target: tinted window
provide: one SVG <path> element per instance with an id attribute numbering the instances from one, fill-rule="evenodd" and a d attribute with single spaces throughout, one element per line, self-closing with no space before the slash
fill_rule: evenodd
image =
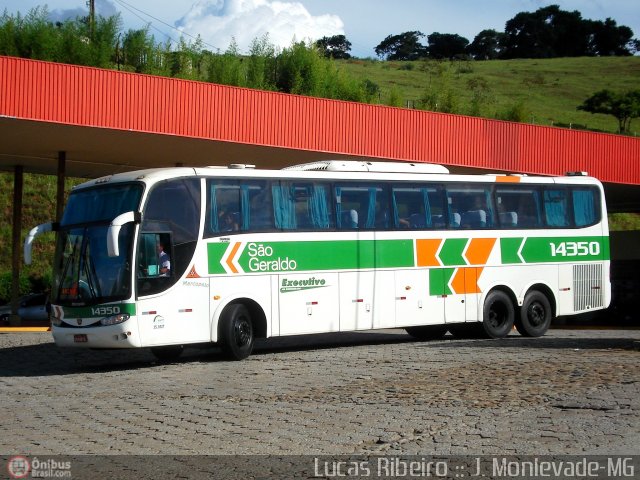
<path id="1" fill-rule="evenodd" d="M 443 190 L 435 186 L 429 186 L 425 185 L 421 186 L 397 185 L 392 187 L 392 200 L 394 208 L 394 227 L 401 229 L 410 229 L 441 228 L 445 227 L 446 221 L 445 211 L 443 207 L 444 203 L 444 199 Z"/>
<path id="2" fill-rule="evenodd" d="M 284 230 L 322 230 L 333 228 L 329 199 L 329 189 L 327 185 L 319 182 L 312 182 L 282 181 L 273 185 L 273 205 L 275 217 L 276 228 Z"/>
<path id="3" fill-rule="evenodd" d="M 61 221 L 61 225 L 75 225 L 83 223 L 106 221 L 111 221 L 119 215 L 131 211 L 138 211 L 143 188 L 141 184 L 120 184 L 109 186 L 103 186 L 75 191 L 71 193 Z"/>
<path id="4" fill-rule="evenodd" d="M 574 212 L 574 219 L 576 227 L 582 227 L 592 225 L 598 222 L 601 216 L 599 198 L 599 191 L 592 188 L 577 188 L 572 191 L 572 195 Z"/>
<path id="5" fill-rule="evenodd" d="M 455 186 L 447 186 L 447 195 L 451 228 L 481 229 L 484 228 L 490 228 L 494 226 L 492 201 L 490 187 L 479 185 L 467 186 L 469 187 Z"/>
<path id="6" fill-rule="evenodd" d="M 222 179 L 208 179 L 207 184 L 207 208 L 205 222 L 205 236 L 209 237 L 219 234 L 251 231 L 270 230 L 275 228 L 274 216 L 272 204 L 271 182 L 260 180 L 249 180 L 241 182 L 237 179 L 228 180 Z"/>
<path id="7" fill-rule="evenodd" d="M 144 209 L 137 254 L 138 295 L 146 295 L 156 293 L 165 289 L 174 284 L 190 266 L 198 238 L 200 219 L 200 178 L 174 179 L 157 184 L 150 193 Z M 160 272 L 164 265 L 170 264 L 170 269 Z M 155 261 L 151 258 L 154 255 L 158 256 Z"/>
<path id="8" fill-rule="evenodd" d="M 540 227 L 541 223 L 540 206 L 540 193 L 537 189 L 529 187 L 518 187 L 508 186 L 503 187 L 499 186 L 496 189 L 496 204 L 499 224 L 503 228 L 533 228 Z"/>
<path id="9" fill-rule="evenodd" d="M 338 229 L 385 229 L 390 227 L 390 216 L 389 199 L 386 186 L 361 183 L 363 184 L 339 184 L 334 187 L 334 195 L 336 218 L 336 225 Z"/>
<path id="10" fill-rule="evenodd" d="M 566 227 L 570 226 L 569 205 L 569 191 L 565 189 L 545 189 L 543 198 L 544 202 L 544 208 L 546 223 L 547 226 L 552 227 Z"/>

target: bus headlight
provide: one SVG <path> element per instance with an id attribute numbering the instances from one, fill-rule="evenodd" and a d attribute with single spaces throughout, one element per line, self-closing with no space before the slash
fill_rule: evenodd
<path id="1" fill-rule="evenodd" d="M 130 318 L 130 315 L 126 313 L 122 313 L 120 314 L 114 315 L 107 317 L 101 319 L 100 321 L 101 325 L 106 326 L 114 325 L 122 323 L 126 321 Z"/>
<path id="2" fill-rule="evenodd" d="M 52 325 L 58 327 L 62 325 L 62 320 L 52 315 L 50 318 L 50 321 Z"/>

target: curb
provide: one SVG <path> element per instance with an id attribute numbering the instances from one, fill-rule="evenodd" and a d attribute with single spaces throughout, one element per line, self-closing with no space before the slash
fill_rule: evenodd
<path id="1" fill-rule="evenodd" d="M 51 331 L 51 327 L 0 327 L 0 333 L 16 333 L 37 332 L 47 332 Z"/>

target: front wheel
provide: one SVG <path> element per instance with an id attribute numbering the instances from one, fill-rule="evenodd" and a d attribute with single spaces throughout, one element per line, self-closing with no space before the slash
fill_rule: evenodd
<path id="1" fill-rule="evenodd" d="M 405 329 L 408 334 L 415 338 L 419 340 L 434 340 L 441 339 L 445 336 L 448 327 L 445 325 L 434 325 L 430 326 L 422 326 L 406 327 Z"/>
<path id="2" fill-rule="evenodd" d="M 515 324 L 518 331 L 522 336 L 529 337 L 538 337 L 543 335 L 547 332 L 552 320 L 552 314 L 550 302 L 546 296 L 537 290 L 532 290 L 526 295 L 520 311 L 520 315 Z"/>
<path id="3" fill-rule="evenodd" d="M 513 328 L 515 317 L 514 305 L 509 296 L 505 292 L 498 290 L 494 290 L 488 294 L 485 300 L 483 312 L 483 320 L 482 324 L 485 334 L 490 338 L 502 338 L 508 335 Z"/>
<path id="4" fill-rule="evenodd" d="M 254 331 L 253 326 L 249 312 L 245 306 L 241 304 L 237 304 L 227 307 L 222 316 L 220 324 L 219 338 L 223 352 L 227 358 L 235 360 L 241 360 L 247 358 L 252 352 L 254 345 Z"/>

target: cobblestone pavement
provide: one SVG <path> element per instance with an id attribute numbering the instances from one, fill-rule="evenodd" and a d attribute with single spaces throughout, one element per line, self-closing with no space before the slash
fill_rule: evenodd
<path id="1" fill-rule="evenodd" d="M 54 346 L 49 334 L 0 334 L 0 454 L 47 454 L 421 454 L 637 454 L 640 443 L 640 330 L 552 330 L 543 338 L 526 339 L 514 334 L 503 340 L 453 340 L 417 342 L 401 331 L 388 331 L 274 339 L 259 344 L 254 355 L 243 362 L 224 362 L 216 349 L 189 349 L 177 363 L 158 364 L 147 350 L 113 351 L 63 350 Z"/>

